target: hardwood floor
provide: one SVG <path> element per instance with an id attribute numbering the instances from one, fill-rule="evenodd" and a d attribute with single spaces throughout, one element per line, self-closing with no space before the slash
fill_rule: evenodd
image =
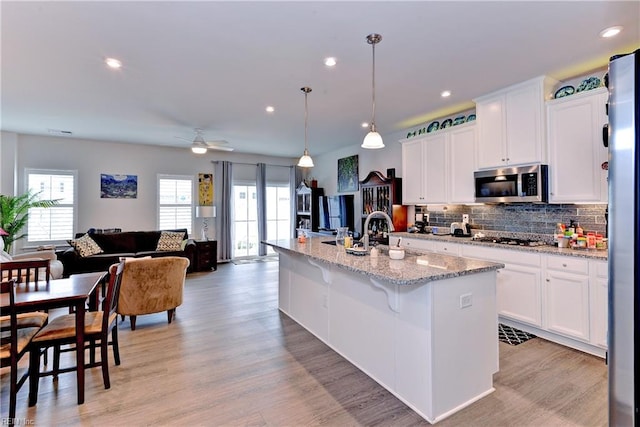
<path id="1" fill-rule="evenodd" d="M 76 405 L 75 375 L 71 373 L 63 374 L 55 383 L 50 376 L 40 380 L 38 404 L 30 409 L 27 405 L 28 386 L 23 387 L 18 396 L 17 417 L 35 425 L 80 425 L 103 426 L 127 425 L 288 426 L 319 425 L 344 426 L 408 426 L 429 424 L 389 393 L 286 316 L 277 311 L 278 262 L 239 265 L 221 264 L 216 272 L 190 274 L 187 279 L 184 305 L 178 308 L 176 320 L 169 326 L 165 313 L 137 317 L 137 331 L 130 331 L 128 319 L 119 325 L 121 365 L 116 367 L 110 354 L 111 389 L 104 390 L 100 369 L 89 369 L 86 376 L 86 399 L 83 405 Z M 607 367 L 601 359 L 539 339 L 534 339 L 518 346 L 500 345 L 500 371 L 494 379 L 495 392 L 437 425 L 442 426 L 605 426 L 607 422 Z M 2 370 L 2 418 L 8 414 L 8 372 Z"/>

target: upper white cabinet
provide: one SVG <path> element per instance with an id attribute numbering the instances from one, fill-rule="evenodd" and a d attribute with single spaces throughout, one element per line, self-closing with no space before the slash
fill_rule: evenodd
<path id="1" fill-rule="evenodd" d="M 534 163 L 546 163 L 545 124 L 544 103 L 557 81 L 547 77 L 542 76 L 475 99 L 478 128 L 477 165 L 479 169 Z"/>
<path id="2" fill-rule="evenodd" d="M 548 135 L 550 198 L 550 203 L 606 203 L 608 199 L 607 182 L 607 170 L 602 168 L 602 164 L 607 161 L 608 151 L 602 141 L 602 127 L 608 121 L 605 108 L 607 101 L 608 93 L 606 88 L 600 88 L 547 102 Z"/>
<path id="3" fill-rule="evenodd" d="M 429 204 L 466 203 L 474 203 L 474 183 L 473 174 L 475 166 L 476 126 L 473 122 L 445 130 L 441 130 L 431 135 L 402 142 L 403 188 L 403 204 Z"/>

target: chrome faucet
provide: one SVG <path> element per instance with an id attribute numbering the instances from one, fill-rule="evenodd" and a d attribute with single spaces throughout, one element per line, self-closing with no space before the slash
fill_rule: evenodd
<path id="1" fill-rule="evenodd" d="M 389 215 L 385 212 L 381 211 L 374 211 L 369 214 L 365 220 L 363 232 L 363 241 L 364 249 L 368 251 L 369 249 L 369 241 L 368 228 L 370 220 L 375 216 L 381 215 L 385 218 L 388 223 L 389 227 L 388 228 L 390 232 L 394 232 L 394 228 L 392 220 Z"/>

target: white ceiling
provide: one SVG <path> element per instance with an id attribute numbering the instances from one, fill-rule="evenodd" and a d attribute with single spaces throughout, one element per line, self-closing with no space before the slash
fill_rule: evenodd
<path id="1" fill-rule="evenodd" d="M 544 74 L 562 80 L 606 65 L 608 56 L 640 47 L 640 1 L 490 2 L 328 2 L 215 1 L 207 2 L 15 2 L 1 1 L 1 129 L 24 134 L 48 134 L 48 129 L 71 131 L 74 138 L 186 147 L 190 144 L 174 137 L 193 138 L 193 127 L 203 128 L 206 140 L 225 139 L 239 152 L 298 157 L 304 148 L 304 95 L 299 88 L 310 85 L 308 140 L 311 156 L 349 145 L 359 145 L 367 131 L 359 125 L 371 117 L 372 50 L 364 38 L 373 31 L 382 34 L 383 40 L 376 48 L 376 125 L 388 145 L 396 142 L 389 137 L 445 113 L 466 108 L 474 97 Z M 614 39 L 601 39 L 598 32 L 611 25 L 624 25 L 624 31 Z M 102 60 L 111 55 L 125 64 L 118 72 L 106 68 Z M 334 55 L 339 62 L 333 70 L 324 66 L 323 58 Z M 446 88 L 454 94 L 446 100 L 438 95 Z M 274 114 L 264 112 L 268 104 L 277 108 Z"/>

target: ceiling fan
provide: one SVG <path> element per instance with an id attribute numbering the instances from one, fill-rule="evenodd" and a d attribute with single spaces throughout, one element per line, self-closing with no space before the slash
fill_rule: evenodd
<path id="1" fill-rule="evenodd" d="M 204 154 L 209 149 L 229 152 L 235 150 L 231 147 L 224 146 L 229 143 L 225 140 L 205 141 L 203 134 L 203 130 L 199 128 L 194 128 L 195 136 L 193 141 L 182 137 L 177 136 L 174 138 L 180 139 L 186 141 L 192 142 L 191 147 L 192 152 L 196 154 Z"/>

